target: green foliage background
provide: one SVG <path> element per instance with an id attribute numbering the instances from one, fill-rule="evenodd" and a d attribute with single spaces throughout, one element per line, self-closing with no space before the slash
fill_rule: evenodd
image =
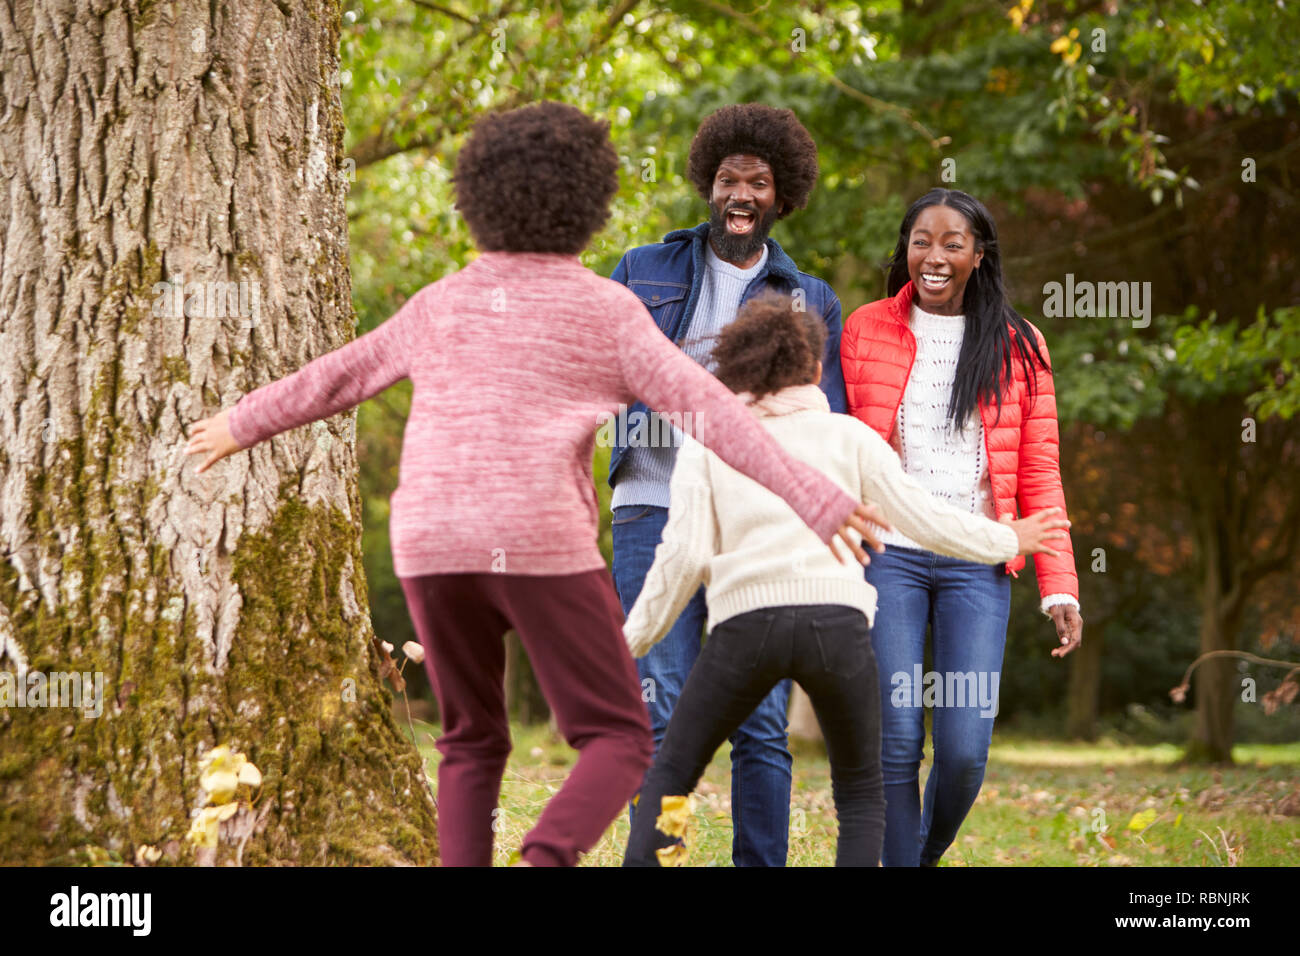
<path id="1" fill-rule="evenodd" d="M 1299 513 L 1296 486 L 1300 287 L 1294 264 L 1295 177 L 1300 171 L 1297 91 L 1300 8 L 1270 1 L 888 0 L 866 3 L 576 2 L 347 2 L 343 6 L 342 91 L 355 177 L 349 201 L 353 289 L 360 333 L 382 322 L 412 293 L 470 261 L 474 247 L 453 207 L 450 177 L 456 151 L 477 115 L 546 98 L 560 99 L 610 120 L 624 179 L 610 222 L 582 257 L 590 268 L 607 275 L 623 251 L 705 218 L 705 207 L 682 176 L 690 139 L 702 116 L 727 103 L 756 101 L 794 109 L 819 143 L 822 173 L 809 207 L 779 224 L 773 233 L 804 270 L 830 280 L 848 311 L 885 294 L 883 268 L 907 204 L 933 185 L 954 185 L 982 199 L 998 218 L 1007 280 L 1018 309 L 1045 332 L 1056 369 L 1066 493 L 1071 505 L 1087 639 L 1105 639 L 1100 709 L 1116 726 L 1136 732 L 1182 734 L 1188 710 L 1171 706 L 1167 693 L 1196 653 L 1205 534 L 1197 537 L 1201 499 L 1176 485 L 1221 462 L 1236 489 L 1219 515 L 1242 540 L 1252 595 L 1240 646 L 1295 660 L 1298 628 L 1295 548 L 1275 562 Z M 414 638 L 392 567 L 386 527 L 410 388 L 405 383 L 363 406 L 359 419 L 367 571 L 376 630 L 395 644 Z M 1058 730 L 1068 668 L 1046 654 L 1055 639 L 1027 571 L 1017 584 L 1002 687 L 1002 716 Z M 1044 319 L 1042 285 L 1068 273 L 1094 281 L 1151 281 L 1157 316 L 1145 329 L 1123 319 Z M 1241 732 L 1248 736 L 1294 735 L 1300 724 L 1287 713 L 1265 720 L 1242 704 Z M 608 557 L 606 463 L 600 451 L 594 467 L 603 508 L 602 544 Z M 1252 447 L 1237 435 L 1246 417 L 1257 419 L 1260 437 Z M 1251 670 L 1263 693 L 1285 673 Z M 1105 550 L 1106 571 L 1091 571 L 1095 547 Z"/>

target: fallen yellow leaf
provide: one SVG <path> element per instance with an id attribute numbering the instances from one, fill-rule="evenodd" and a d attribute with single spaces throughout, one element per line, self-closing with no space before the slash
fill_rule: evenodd
<path id="1" fill-rule="evenodd" d="M 1137 813 L 1133 816 L 1127 825 L 1127 829 L 1135 831 L 1144 831 L 1154 823 L 1158 816 L 1156 809 L 1148 809 Z"/>
<path id="2" fill-rule="evenodd" d="M 661 812 L 656 822 L 656 828 L 662 833 L 680 839 L 680 843 L 655 851 L 661 866 L 682 866 L 688 857 L 694 840 L 696 827 L 694 813 L 694 802 L 693 795 L 666 795 L 661 798 Z"/>
<path id="3" fill-rule="evenodd" d="M 656 822 L 657 829 L 667 835 L 677 837 L 683 837 L 689 824 L 693 819 L 693 801 L 691 796 L 671 795 L 666 795 L 661 798 L 661 813 Z"/>
<path id="4" fill-rule="evenodd" d="M 675 844 L 669 847 L 657 849 L 656 854 L 661 867 L 683 866 L 690 852 L 684 844 Z"/>
<path id="5" fill-rule="evenodd" d="M 240 784 L 246 784 L 253 787 L 257 787 L 261 785 L 262 781 L 262 776 L 260 771 L 252 762 L 245 761 L 239 770 L 237 777 Z"/>
<path id="6" fill-rule="evenodd" d="M 209 795 L 209 803 L 215 805 L 227 804 L 234 799 L 239 785 L 260 786 L 262 778 L 259 769 L 242 754 L 234 751 L 227 745 L 221 745 L 212 749 L 200 762 L 200 785 Z"/>
<path id="7" fill-rule="evenodd" d="M 194 818 L 186 838 L 190 842 L 202 848 L 213 849 L 217 848 L 220 821 L 218 817 L 222 807 L 207 807 L 200 811 Z"/>

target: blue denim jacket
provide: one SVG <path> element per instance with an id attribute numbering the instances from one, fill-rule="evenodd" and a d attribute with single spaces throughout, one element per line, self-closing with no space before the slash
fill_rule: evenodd
<path id="1" fill-rule="evenodd" d="M 680 347 L 687 337 L 701 288 L 709 223 L 704 223 L 692 229 L 676 230 L 666 235 L 662 242 L 633 248 L 624 255 L 610 277 L 624 284 L 640 298 L 662 332 Z M 798 288 L 804 291 L 806 308 L 824 318 L 829 335 L 820 385 L 833 412 L 847 413 L 846 391 L 840 361 L 842 325 L 840 301 L 826 282 L 801 272 L 771 237 L 766 240 L 768 255 L 765 266 L 744 291 L 742 303 L 769 289 L 789 294 Z M 621 443 L 612 449 L 608 480 L 611 487 L 627 447 Z M 637 402 L 628 412 L 647 411 L 645 403 Z"/>

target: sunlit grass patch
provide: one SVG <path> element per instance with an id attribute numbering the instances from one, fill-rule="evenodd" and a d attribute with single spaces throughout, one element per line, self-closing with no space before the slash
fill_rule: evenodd
<path id="1" fill-rule="evenodd" d="M 1219 768 L 1180 765 L 1178 747 L 1065 742 L 995 737 L 983 789 L 956 841 L 941 862 L 947 866 L 1051 865 L 1064 866 L 1300 866 L 1300 744 L 1263 744 L 1237 747 L 1238 766 Z M 577 755 L 544 725 L 513 726 L 514 749 L 502 787 L 495 855 L 496 863 L 505 865 L 573 765 Z M 836 826 L 828 761 L 816 748 L 800 748 L 794 759 L 789 866 L 828 866 L 834 863 Z M 695 796 L 696 840 L 688 865 L 731 866 L 730 749 L 725 745 L 710 764 Z M 628 816 L 622 813 L 583 861 L 583 865 L 620 866 L 628 835 Z M 437 727 L 415 723 L 420 748 L 432 775 L 439 759 L 432 743 Z M 922 785 L 931 765 L 928 751 L 920 772 Z"/>

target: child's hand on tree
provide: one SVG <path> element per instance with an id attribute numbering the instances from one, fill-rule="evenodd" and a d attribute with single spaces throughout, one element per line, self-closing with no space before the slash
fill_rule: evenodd
<path id="1" fill-rule="evenodd" d="M 216 462 L 240 450 L 241 446 L 232 437 L 229 427 L 230 410 L 226 409 L 214 416 L 195 423 L 191 426 L 189 440 L 184 450 L 185 454 L 207 454 L 206 458 L 196 469 L 196 474 L 203 472 Z"/>
<path id="2" fill-rule="evenodd" d="M 1058 507 L 1052 507 L 1015 521 L 1010 514 L 1001 515 L 1000 521 L 1011 526 L 1018 536 L 1018 555 L 1044 554 L 1054 557 L 1059 556 L 1059 552 L 1050 547 L 1046 542 L 1051 539 L 1066 538 L 1064 529 L 1070 528 L 1070 522 L 1063 517 L 1053 517 L 1063 510 Z"/>

